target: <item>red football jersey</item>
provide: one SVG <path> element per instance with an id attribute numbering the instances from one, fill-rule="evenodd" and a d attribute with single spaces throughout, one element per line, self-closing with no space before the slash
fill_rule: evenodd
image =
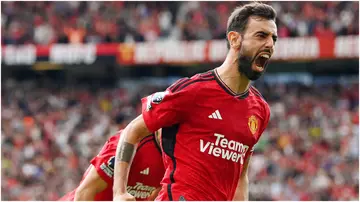
<path id="1" fill-rule="evenodd" d="M 184 78 L 177 81 L 164 92 L 156 93 L 142 99 L 143 110 L 142 114 L 148 129 L 152 132 L 162 128 L 162 139 L 161 144 L 163 151 L 163 160 L 166 168 L 165 175 L 162 181 L 162 188 L 156 200 L 195 200 L 199 201 L 232 200 L 235 192 L 239 177 L 242 171 L 244 163 L 252 152 L 253 147 L 258 141 L 269 121 L 270 111 L 268 104 L 254 87 L 250 87 L 246 92 L 239 94 L 232 92 L 219 77 L 215 69 L 208 72 L 196 75 L 191 78 Z"/>
<path id="2" fill-rule="evenodd" d="M 130 170 L 128 181 L 127 191 L 131 194 L 135 196 L 136 200 L 146 200 L 154 190 L 160 186 L 160 182 L 164 175 L 165 170 L 161 155 L 161 151 L 156 142 L 154 134 L 146 137 L 138 144 L 137 151 L 133 160 Z M 121 131 L 116 135 L 111 137 L 106 143 L 98 155 L 91 160 L 91 164 L 95 167 L 99 175 L 108 185 L 106 189 L 95 196 L 95 201 L 113 201 L 113 195 L 112 189 L 113 185 L 113 175 L 116 150 L 118 142 L 120 137 Z M 76 189 L 60 199 L 70 201 L 74 200 Z M 85 173 L 83 179 L 85 178 L 89 169 Z"/>

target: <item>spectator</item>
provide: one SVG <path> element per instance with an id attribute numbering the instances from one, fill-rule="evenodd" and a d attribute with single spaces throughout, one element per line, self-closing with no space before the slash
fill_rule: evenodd
<path id="1" fill-rule="evenodd" d="M 106 139 L 118 130 L 122 128 L 140 112 L 139 98 L 161 89 L 160 88 L 134 82 L 131 89 L 91 89 L 85 86 L 76 88 L 63 84 L 56 90 L 45 82 L 41 87 L 39 79 L 28 82 L 5 81 L 3 85 L 2 104 L 2 163 L 3 167 L 2 188 L 2 200 L 56 200 L 65 193 L 75 188 L 88 165 L 90 158 L 96 154 Z M 348 86 L 327 84 L 326 88 L 317 85 L 307 86 L 296 84 L 263 85 L 258 87 L 270 104 L 272 113 L 269 126 L 255 149 L 249 176 L 252 180 L 249 191 L 251 200 L 353 200 L 358 198 L 358 162 L 359 149 L 358 140 L 359 136 L 358 125 L 358 83 Z"/>
<path id="2" fill-rule="evenodd" d="M 2 2 L 2 29 L 5 35 L 1 41 L 5 44 L 22 44 L 26 43 L 51 44 L 55 35 L 58 43 L 83 43 L 88 42 L 101 43 L 151 41 L 167 39 L 178 40 L 196 40 L 225 39 L 226 25 L 227 18 L 234 7 L 239 5 L 235 2 L 163 2 L 161 6 L 154 2 L 46 2 L 42 3 L 34 2 Z M 310 36 L 329 37 L 344 35 L 359 35 L 358 2 L 291 2 L 264 2 L 272 5 L 276 10 L 279 36 L 286 37 Z"/>

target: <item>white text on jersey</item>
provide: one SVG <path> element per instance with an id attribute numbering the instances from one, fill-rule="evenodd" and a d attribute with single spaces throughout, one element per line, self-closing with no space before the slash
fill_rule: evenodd
<path id="1" fill-rule="evenodd" d="M 223 135 L 215 133 L 214 135 L 216 138 L 215 144 L 214 142 L 208 142 L 204 143 L 204 140 L 200 139 L 200 151 L 204 153 L 207 153 L 216 157 L 219 157 L 230 161 L 230 160 L 237 163 L 240 159 L 240 164 L 243 164 L 246 153 L 248 151 L 249 147 L 249 146 L 242 144 L 242 143 L 231 140 L 230 141 Z"/>
<path id="2" fill-rule="evenodd" d="M 152 192 L 157 188 L 149 186 L 143 184 L 143 183 L 138 182 L 137 181 L 135 186 L 127 186 L 127 190 L 129 194 L 133 195 L 135 198 L 139 198 L 144 199 L 148 198 Z"/>

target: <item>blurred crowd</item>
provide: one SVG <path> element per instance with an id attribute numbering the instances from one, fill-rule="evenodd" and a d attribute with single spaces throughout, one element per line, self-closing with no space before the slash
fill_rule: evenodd
<path id="1" fill-rule="evenodd" d="M 143 2 L 111 1 L 104 2 L 92 1 L 85 2 L 79 1 L 36 1 L 7 1 L 1 3 L 1 30 L 2 44 L 39 44 L 44 45 L 54 43 L 98 43 L 135 42 L 165 40 L 196 40 L 225 39 L 226 23 L 230 14 L 235 7 L 242 4 L 236 1 L 216 2 L 177 2 L 171 1 L 163 2 Z M 332 37 L 342 35 L 359 35 L 359 3 L 355 1 L 335 1 L 331 2 L 323 1 L 313 2 L 309 1 L 305 2 L 271 2 L 264 2 L 272 5 L 278 13 L 277 21 L 279 37 L 316 36 Z"/>
<path id="2" fill-rule="evenodd" d="M 129 95 L 126 89 L 97 89 L 96 91 L 89 86 L 77 86 L 73 88 L 69 86 L 60 86 L 49 80 L 41 85 L 34 80 L 17 83 L 13 80 L 7 80 L 2 86 L 1 115 L 2 129 L 2 200 L 55 200 L 78 185 L 84 172 L 89 165 L 89 161 L 94 157 L 110 135 L 114 135 L 119 129 L 124 127 L 129 119 L 133 118 L 141 112 L 136 102 L 130 99 L 137 99 L 133 95 Z M 141 94 L 147 94 L 158 89 L 147 88 L 147 91 Z"/>
<path id="3" fill-rule="evenodd" d="M 3 80 L 1 101 L 2 173 L 1 184 L 2 200 L 55 200 L 76 187 L 80 181 L 83 173 L 89 165 L 89 161 L 98 153 L 105 141 L 119 129 L 124 127 L 131 119 L 141 112 L 140 98 L 157 91 L 164 90 L 167 86 L 138 85 L 128 89 L 125 85 L 117 88 L 94 88 L 84 85 L 67 86 L 49 81 L 17 81 L 9 79 Z M 272 113 L 269 126 L 256 147 L 249 174 L 250 182 L 250 200 L 358 200 L 359 177 L 359 146 L 358 83 L 351 85 L 306 86 L 299 84 L 258 85 L 258 87 L 270 104 Z"/>
<path id="4" fill-rule="evenodd" d="M 354 200 L 359 200 L 359 84 L 355 83 L 351 85 L 312 85 L 308 86 L 298 85 L 280 85 L 268 87 L 261 90 L 271 106 L 271 117 L 269 125 L 257 146 L 252 161 L 249 176 L 251 183 L 250 190 L 253 200 L 289 200 L 302 201 L 315 200 L 319 201 Z"/>

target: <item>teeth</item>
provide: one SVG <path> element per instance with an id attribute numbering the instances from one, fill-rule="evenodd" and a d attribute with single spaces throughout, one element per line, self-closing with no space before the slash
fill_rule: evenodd
<path id="1" fill-rule="evenodd" d="M 270 57 L 271 56 L 265 54 L 260 56 L 263 57 L 269 59 Z"/>
<path id="2" fill-rule="evenodd" d="M 262 70 L 263 70 L 263 67 L 259 66 L 256 66 L 257 69 Z"/>

